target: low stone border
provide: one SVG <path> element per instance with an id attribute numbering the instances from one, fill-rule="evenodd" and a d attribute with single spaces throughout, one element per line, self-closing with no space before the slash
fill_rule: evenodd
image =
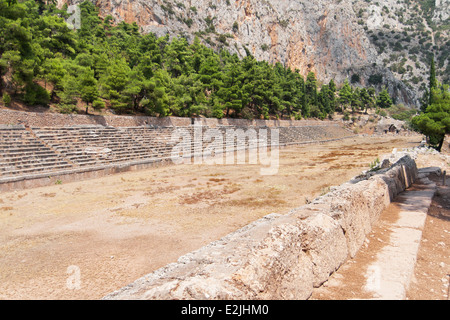
<path id="1" fill-rule="evenodd" d="M 60 183 L 65 183 L 98 178 L 109 175 L 123 172 L 141 170 L 157 166 L 172 164 L 171 158 L 159 158 L 157 159 L 139 160 L 105 165 L 81 167 L 64 170 L 17 176 L 0 178 L 0 192 L 5 192 L 17 190 L 21 190 L 38 187 L 54 185 Z"/>
<path id="2" fill-rule="evenodd" d="M 317 198 L 312 203 L 293 210 L 287 215 L 271 214 L 198 250 L 183 256 L 177 261 L 139 279 L 125 287 L 104 297 L 105 300 L 114 299 L 307 299 L 312 293 L 314 287 L 318 287 L 348 259 L 354 257 L 381 213 L 398 194 L 410 186 L 416 180 L 418 172 L 415 162 L 408 156 L 404 156 L 387 171 L 358 182 L 349 182 L 335 188 L 327 194 Z"/>

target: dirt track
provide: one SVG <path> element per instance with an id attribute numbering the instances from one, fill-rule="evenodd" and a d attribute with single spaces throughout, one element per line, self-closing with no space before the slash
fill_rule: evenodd
<path id="1" fill-rule="evenodd" d="M 162 167 L 110 176 L 98 179 L 39 188 L 0 194 L 0 299 L 97 299 L 168 263 L 175 261 L 181 255 L 196 249 L 272 212 L 285 213 L 324 192 L 331 186 L 343 183 L 368 168 L 370 162 L 395 148 L 411 147 L 420 143 L 421 137 L 363 137 L 324 144 L 285 148 L 280 150 L 280 165 L 278 175 L 260 176 L 258 165 L 182 165 Z"/>

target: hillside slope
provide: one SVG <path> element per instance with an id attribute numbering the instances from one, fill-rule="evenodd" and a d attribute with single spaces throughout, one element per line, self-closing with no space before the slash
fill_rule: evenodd
<path id="1" fill-rule="evenodd" d="M 260 1 L 252 0 L 191 0 L 180 2 L 173 0 L 92 0 L 100 8 L 101 16 L 111 15 L 116 21 L 137 22 L 143 32 L 152 32 L 159 36 L 166 35 L 183 35 L 190 41 L 197 35 L 208 45 L 215 48 L 224 47 L 244 58 L 249 51 L 256 59 L 281 63 L 299 71 L 305 77 L 312 70 L 320 81 L 327 82 L 332 79 L 342 83 L 347 77 L 356 85 L 375 85 L 380 89 L 384 84 L 396 102 L 412 106 L 419 106 L 419 89 L 425 89 L 427 69 L 431 52 L 448 52 L 448 31 L 445 27 L 448 22 L 448 0 L 437 1 L 431 5 L 424 1 L 400 1 L 384 0 L 373 3 L 361 0 L 357 1 L 319 0 L 310 1 L 300 0 L 291 1 L 273 0 Z M 439 67 L 444 71 L 448 66 L 448 53 L 438 55 Z M 67 2 L 72 5 L 77 0 L 59 0 L 61 5 Z M 441 78 L 448 77 L 448 72 L 441 71 Z"/>

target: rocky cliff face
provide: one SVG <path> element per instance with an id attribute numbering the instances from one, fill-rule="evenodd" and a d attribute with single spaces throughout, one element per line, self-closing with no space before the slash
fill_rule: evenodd
<path id="1" fill-rule="evenodd" d="M 406 0 L 402 1 L 386 0 L 381 0 L 376 2 L 360 1 L 354 1 L 353 8 L 358 19 L 357 23 L 363 26 L 372 45 L 377 51 L 376 64 L 390 70 L 396 79 L 400 80 L 408 87 L 421 95 L 428 87 L 428 77 L 431 59 L 433 56 L 436 63 L 437 77 L 440 82 L 450 83 L 450 65 L 449 61 L 450 49 L 450 0 Z"/>
<path id="2" fill-rule="evenodd" d="M 438 23 L 445 23 L 450 17 L 450 0 L 436 0 L 435 3 L 435 7 L 436 7 L 433 13 L 433 17 L 432 18 L 433 22 Z"/>
<path id="3" fill-rule="evenodd" d="M 277 0 L 191 0 L 180 2 L 173 0 L 91 0 L 100 8 L 101 16 L 112 15 L 116 21 L 136 22 L 143 32 L 152 32 L 160 36 L 167 34 L 172 36 L 181 35 L 192 41 L 196 35 L 206 44 L 216 48 L 224 47 L 231 52 L 243 57 L 249 52 L 257 59 L 278 62 L 297 70 L 305 77 L 309 71 L 315 72 L 318 79 L 323 82 L 328 82 L 332 77 L 338 83 L 342 83 L 346 78 L 353 79 L 353 85 L 366 84 L 371 76 L 381 76 L 381 81 L 373 83 L 379 87 L 386 86 L 396 102 L 414 106 L 418 105 L 416 91 L 417 87 L 405 85 L 380 59 L 379 49 L 368 31 L 376 30 L 393 21 L 387 21 L 383 15 L 383 5 L 396 1 L 381 1 L 376 4 L 369 4 L 365 1 L 317 0 L 297 0 L 293 1 Z M 443 15 L 436 12 L 436 19 L 446 19 Z M 78 0 L 59 0 L 73 4 Z M 444 3 L 448 5 L 448 1 L 440 0 Z"/>

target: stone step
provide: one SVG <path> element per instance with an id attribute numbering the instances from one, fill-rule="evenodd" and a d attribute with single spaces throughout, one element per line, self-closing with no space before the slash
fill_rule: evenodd
<path id="1" fill-rule="evenodd" d="M 40 164 L 44 164 L 48 163 L 49 164 L 59 162 L 64 163 L 68 163 L 65 159 L 58 157 L 48 157 L 46 158 L 37 158 L 19 159 L 15 161 L 4 161 L 0 160 L 0 167 L 9 166 L 13 166 L 17 164 L 23 165 L 39 163 Z"/>
<path id="2" fill-rule="evenodd" d="M 72 167 L 73 166 L 66 164 L 68 165 L 59 165 L 48 167 L 49 166 L 38 167 L 23 169 L 7 171 L 1 172 L 1 176 L 10 176 L 22 174 L 37 173 L 44 171 L 50 172 L 55 171 L 57 171 L 61 169 L 68 169 Z"/>
<path id="3" fill-rule="evenodd" d="M 0 166 L 0 172 L 5 172 L 15 170 L 20 170 L 38 168 L 42 167 L 53 168 L 59 166 L 71 166 L 69 163 L 56 161 L 57 162 L 49 162 L 45 163 L 37 162 L 33 163 L 25 164 L 20 163 L 18 164 L 7 166 Z"/>
<path id="4" fill-rule="evenodd" d="M 22 161 L 23 160 L 43 159 L 56 158 L 63 158 L 57 154 L 57 153 L 49 151 L 44 151 L 46 152 L 39 151 L 41 152 L 14 153 L 16 154 L 5 154 L 2 156 L 0 156 L 0 162 Z"/>

